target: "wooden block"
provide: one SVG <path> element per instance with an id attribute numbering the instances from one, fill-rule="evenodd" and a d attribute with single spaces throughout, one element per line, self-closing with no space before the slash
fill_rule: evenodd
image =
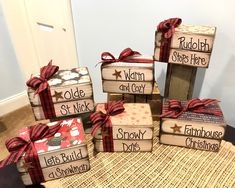
<path id="1" fill-rule="evenodd" d="M 153 127 L 153 124 L 151 116 L 152 116 L 151 111 L 149 104 L 139 103 L 124 103 L 123 105 L 125 109 L 126 110 L 122 113 L 112 116 L 110 116 L 110 119 L 113 127 L 116 126 L 122 126 L 127 127 L 129 126 L 133 128 L 148 127 Z M 96 111 L 100 111 L 104 113 L 106 113 L 105 109 L 104 104 L 97 104 L 96 109 Z"/>
<path id="2" fill-rule="evenodd" d="M 87 84 L 83 85 L 79 84 L 75 84 L 71 85 L 56 87 L 51 87 L 50 92 L 51 90 L 52 99 L 53 103 L 70 102 L 68 101 L 79 100 L 88 98 L 92 98 L 93 97 L 92 84 Z M 32 106 L 37 106 L 41 105 L 41 102 L 38 94 L 34 96 L 34 91 L 31 89 L 29 89 L 28 92 L 28 96 Z"/>
<path id="3" fill-rule="evenodd" d="M 163 117 L 161 123 L 161 132 L 166 133 L 176 134 L 190 136 L 195 137 L 199 137 L 211 139 L 216 139 L 221 140 L 223 137 L 225 132 L 226 124 L 223 116 L 218 116 L 209 114 L 197 113 L 189 111 L 185 111 L 177 118 L 171 118 Z M 213 104 L 211 104 L 205 107 L 208 110 L 215 110 L 222 111 L 217 103 Z M 169 105 L 168 100 L 164 100 L 163 103 L 163 114 L 167 112 L 168 111 L 168 107 Z M 187 103 L 186 101 L 182 101 L 181 104 L 185 107 Z"/>
<path id="4" fill-rule="evenodd" d="M 146 127 L 142 126 L 138 126 L 136 127 L 132 125 L 123 126 L 115 125 L 113 127 L 113 139 L 118 140 L 144 140 L 153 139 L 153 126 Z M 101 129 L 98 129 L 95 135 L 95 138 L 99 140 L 100 139 L 102 139 L 102 136 Z"/>
<path id="5" fill-rule="evenodd" d="M 192 121 L 188 121 L 173 119 L 169 119 L 165 120 L 162 120 L 161 127 L 161 131 L 165 133 L 169 133 L 182 135 L 186 135 L 196 137 L 208 138 L 215 139 L 223 139 L 224 134 L 226 125 L 222 124 L 217 124 L 207 123 Z"/>
<path id="6" fill-rule="evenodd" d="M 211 54 L 213 47 L 214 40 L 216 31 L 216 27 L 204 26 L 181 25 L 177 27 L 176 26 L 174 35 L 172 36 L 171 43 L 170 56 L 168 62 L 171 63 L 181 64 L 190 66 L 207 68 L 208 67 Z M 155 51 L 154 56 L 155 60 L 159 61 L 160 47 L 162 40 L 162 33 L 156 31 L 155 36 Z"/>
<path id="7" fill-rule="evenodd" d="M 160 115 L 152 115 L 153 121 L 160 121 Z"/>
<path id="8" fill-rule="evenodd" d="M 147 96 L 149 95 L 135 95 L 135 99 L 134 102 L 139 103 L 147 103 Z"/>
<path id="9" fill-rule="evenodd" d="M 152 100 L 160 100 L 161 98 L 160 92 L 157 82 L 155 82 L 152 94 L 150 95 L 146 95 L 147 97 L 147 101 Z"/>
<path id="10" fill-rule="evenodd" d="M 103 90 L 104 92 L 113 93 L 119 93 L 140 94 L 150 94 L 152 91 L 154 80 L 154 67 L 153 63 L 132 63 L 116 62 L 114 63 L 106 64 L 102 64 L 101 69 L 102 78 L 103 82 Z M 151 59 L 153 58 L 148 58 Z"/>
<path id="11" fill-rule="evenodd" d="M 72 115 L 85 113 L 89 112 L 94 111 L 94 102 L 92 97 L 91 99 L 87 99 L 71 101 L 67 102 L 55 103 L 54 106 L 56 117 L 66 116 L 70 116 Z M 42 107 L 43 106 L 34 106 L 33 108 L 32 106 L 33 113 L 34 111 L 35 119 L 38 120 L 45 119 L 44 113 Z"/>
<path id="12" fill-rule="evenodd" d="M 183 65 L 168 64 L 167 68 L 167 72 L 165 86 L 165 92 L 164 94 L 165 98 L 181 100 L 188 100 L 192 98 L 197 69 L 196 67 L 183 66 Z"/>
<path id="13" fill-rule="evenodd" d="M 87 145 L 85 140 L 83 126 L 81 118 L 72 118 L 69 119 L 53 122 L 46 123 L 48 126 L 59 125 L 60 129 L 54 134 L 54 136 L 43 138 L 34 142 L 34 146 L 36 151 L 38 155 L 39 162 L 42 169 L 43 174 L 46 181 L 70 175 L 84 171 L 87 171 L 89 166 L 88 154 Z M 25 160 L 22 156 L 16 164 L 18 170 L 21 174 L 25 184 L 27 185 L 32 184 L 30 177 L 28 173 L 29 168 L 33 168 L 35 161 L 27 162 Z M 25 140 L 29 139 L 30 130 L 28 126 L 19 130 L 19 137 Z M 65 169 L 68 169 L 69 173 L 64 172 Z M 62 173 L 59 173 L 60 169 Z M 58 174 L 55 173 L 57 170 Z M 85 166 L 82 164 L 86 164 Z"/>
<path id="14" fill-rule="evenodd" d="M 116 62 L 114 63 L 106 64 L 102 64 L 101 69 L 102 79 L 105 80 L 111 80 L 130 81 L 135 81 L 133 82 L 142 81 L 148 81 L 152 82 L 154 79 L 154 68 L 153 63 L 128 63 L 120 62 Z"/>
<path id="15" fill-rule="evenodd" d="M 117 152 L 151 152 L 152 150 L 153 145 L 152 140 L 114 140 L 114 151 Z M 103 152 L 103 144 L 102 140 L 96 140 L 95 138 L 95 142 L 94 146 L 97 152 Z"/>
<path id="16" fill-rule="evenodd" d="M 160 134 L 160 143 L 169 145 L 180 146 L 188 148 L 197 149 L 201 150 L 212 151 L 216 152 L 219 151 L 221 140 L 210 139 L 204 138 L 193 137 L 187 136 L 176 135 L 168 134 Z"/>
<path id="17" fill-rule="evenodd" d="M 123 94 L 112 93 L 108 93 L 107 98 L 108 96 L 107 101 L 114 101 L 123 100 L 124 98 L 123 99 Z"/>
<path id="18" fill-rule="evenodd" d="M 63 164 L 49 167 L 47 168 L 43 168 L 42 170 L 45 181 L 53 180 L 56 179 L 60 178 L 64 178 L 68 176 L 76 174 L 85 172 L 89 170 L 90 169 L 90 165 L 89 160 L 88 158 L 80 160 L 79 160 L 68 163 Z M 32 185 L 32 182 L 29 173 L 21 173 L 21 178 L 25 185 Z"/>
<path id="19" fill-rule="evenodd" d="M 162 100 L 149 100 L 148 102 L 150 106 L 152 114 L 152 115 L 156 115 L 160 116 L 162 111 Z"/>
<path id="20" fill-rule="evenodd" d="M 191 51 L 176 49 L 172 49 L 171 48 L 168 62 L 170 63 L 184 65 L 196 67 L 207 68 L 209 64 L 210 60 L 211 53 L 208 53 Z M 161 59 L 159 57 L 160 48 L 158 46 L 155 50 L 155 56 L 156 60 L 157 60 Z"/>
<path id="21" fill-rule="evenodd" d="M 123 100 L 127 103 L 134 103 L 135 101 L 135 95 L 131 94 L 123 94 Z"/>
<path id="22" fill-rule="evenodd" d="M 114 147 L 114 151 L 151 151 L 152 146 L 153 134 L 153 124 L 151 112 L 149 104 L 137 103 L 125 103 L 124 105 L 125 111 L 122 113 L 114 116 L 110 116 L 110 120 L 112 123 L 113 134 L 112 135 L 114 142 L 115 146 Z M 95 143 L 96 141 L 100 142 L 95 145 L 98 151 L 104 151 L 99 147 L 103 147 L 102 140 L 102 136 L 101 129 L 98 129 L 95 135 Z M 105 114 L 104 104 L 98 104 L 95 111 L 101 111 Z M 133 149 L 127 149 L 131 147 Z M 135 147 L 135 143 L 137 143 L 136 145 Z"/>
<path id="23" fill-rule="evenodd" d="M 40 153 L 38 154 L 40 165 L 43 168 L 48 168 L 48 167 L 60 165 L 87 158 L 88 157 L 88 153 L 86 144 L 82 144 L 77 146 L 72 146 L 72 147 L 59 150 L 58 149 L 52 152 L 42 153 Z M 26 172 L 25 163 L 26 163 L 23 157 L 17 162 L 17 168 L 20 173 Z"/>
<path id="24" fill-rule="evenodd" d="M 156 82 L 155 82 L 152 93 L 150 94 L 145 95 L 139 94 L 126 94 L 112 93 L 108 93 L 108 101 L 125 100 L 127 103 L 127 101 L 133 103 L 147 103 L 149 99 L 150 100 L 161 100 L 160 91 Z M 134 95 L 134 100 L 133 98 Z"/>
<path id="25" fill-rule="evenodd" d="M 69 70 L 60 70 L 54 74 L 52 78 L 47 81 L 50 87 L 50 91 L 52 98 L 52 103 L 53 101 L 56 116 L 55 119 L 62 116 L 66 116 L 70 115 L 83 113 L 94 110 L 93 92 L 91 79 L 87 67 L 80 67 Z M 39 95 L 38 94 L 34 96 L 35 90 L 31 88 L 28 88 L 28 95 L 36 120 L 46 119 L 45 118 Z"/>
<path id="26" fill-rule="evenodd" d="M 84 137 L 84 131 L 82 122 L 81 118 L 70 118 L 72 119 L 61 120 L 61 122 L 50 122 L 45 125 L 52 126 L 59 123 L 61 127 L 53 137 L 45 138 L 38 140 L 34 143 L 35 149 L 37 151 L 41 167 L 44 168 L 65 163 L 84 158 L 86 158 L 88 155 L 85 138 Z M 19 137 L 22 137 L 24 139 L 28 139 L 29 135 L 30 128 L 26 127 L 19 130 Z M 17 167 L 20 172 L 24 172 L 25 170 L 22 165 L 25 163 L 24 158 L 22 158 L 17 162 Z M 65 161 L 68 159 L 62 156 L 70 156 L 69 161 Z M 53 158 L 57 158 L 59 160 L 53 160 Z"/>
<path id="27" fill-rule="evenodd" d="M 153 83 L 151 82 L 135 82 L 121 81 L 117 81 L 103 80 L 103 90 L 104 92 L 113 93 L 133 94 L 151 94 L 153 90 Z"/>

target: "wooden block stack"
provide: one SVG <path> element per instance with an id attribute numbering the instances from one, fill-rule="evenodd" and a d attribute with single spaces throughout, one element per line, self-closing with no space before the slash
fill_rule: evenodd
<path id="1" fill-rule="evenodd" d="M 170 49 L 168 63 L 166 79 L 165 86 L 165 92 L 164 97 L 172 99 L 183 100 L 188 100 L 192 98 L 193 91 L 196 74 L 198 67 L 205 68 L 209 66 L 210 57 L 212 52 L 216 29 L 215 27 L 205 26 L 181 25 L 175 28 L 175 31 L 171 39 Z M 154 57 L 156 61 L 159 61 L 160 52 L 160 48 L 161 44 L 165 42 L 162 32 L 156 31 L 155 36 L 155 50 Z"/>
<path id="2" fill-rule="evenodd" d="M 135 56 L 131 56 L 133 62 L 125 62 L 125 60 L 119 62 L 107 63 L 103 62 L 101 66 L 101 70 L 103 86 L 103 91 L 108 93 L 108 101 L 123 100 L 127 103 L 149 103 L 151 108 L 154 120 L 159 120 L 159 116 L 161 112 L 161 101 L 160 92 L 156 82 L 154 78 L 154 64 L 151 57 L 146 57 L 139 55 Z M 149 61 L 147 62 L 142 60 L 144 59 Z"/>
<path id="3" fill-rule="evenodd" d="M 151 115 L 151 112 L 149 104 L 129 103 L 124 104 L 125 111 L 119 114 L 110 117 L 112 124 L 112 129 L 113 134 L 111 136 L 113 137 L 114 151 L 123 152 L 131 152 L 148 151 L 152 151 L 153 143 L 153 123 Z M 94 143 L 96 151 L 101 152 L 99 151 L 104 151 L 102 137 L 103 135 L 100 127 L 95 134 Z M 104 104 L 98 104 L 95 111 L 100 111 L 105 113 Z"/>
<path id="4" fill-rule="evenodd" d="M 150 106 L 152 114 L 153 120 L 155 121 L 160 119 L 160 117 L 162 106 L 162 97 L 160 96 L 160 92 L 157 83 L 155 82 L 153 91 L 151 95 L 143 95 L 137 94 L 139 95 L 129 94 L 124 94 L 112 93 L 108 93 L 108 101 L 124 100 L 127 103 L 148 103 Z"/>
<path id="5" fill-rule="evenodd" d="M 209 114 L 197 113 L 188 111 L 184 111 L 178 118 L 168 118 L 166 117 L 162 118 L 161 122 L 160 139 L 160 143 L 165 144 L 179 146 L 196 149 L 211 151 L 215 152 L 219 150 L 221 141 L 223 138 L 225 132 L 226 124 L 224 120 L 223 116 L 218 116 Z M 216 110 L 221 111 L 220 107 L 219 107 L 218 103 L 208 105 L 205 109 L 212 110 Z M 163 100 L 163 114 L 168 111 L 168 104 L 169 106 L 168 100 Z M 182 100 L 181 104 L 185 107 L 187 102 Z"/>
<path id="6" fill-rule="evenodd" d="M 63 178 L 67 176 L 88 171 L 90 168 L 90 166 L 88 154 L 86 142 L 84 136 L 84 132 L 82 122 L 80 118 L 74 118 L 70 119 L 64 120 L 60 122 L 61 127 L 57 133 L 53 137 L 47 138 L 40 140 L 35 141 L 34 144 L 36 150 L 38 154 L 40 165 L 42 169 L 43 174 L 45 181 L 47 181 L 59 178 Z M 23 156 L 17 163 L 17 168 L 21 175 L 23 181 L 25 185 L 31 185 L 32 183 L 30 176 L 28 172 L 33 167 L 33 163 L 26 163 Z M 19 136 L 25 138 L 29 132 L 28 128 L 22 128 L 20 132 Z M 50 126 L 54 125 L 59 122 L 52 122 L 46 125 Z"/>
<path id="7" fill-rule="evenodd" d="M 104 92 L 113 93 L 118 93 L 139 94 L 150 94 L 153 92 L 154 80 L 154 64 L 152 63 L 134 63 L 120 62 L 116 62 L 114 63 L 106 64 L 102 64 L 101 69 L 102 78 L 103 82 L 103 90 Z"/>
<path id="8" fill-rule="evenodd" d="M 94 105 L 93 94 L 92 83 L 87 67 L 80 67 L 69 70 L 60 70 L 55 74 L 54 74 L 52 78 L 47 81 L 49 85 L 56 116 L 52 120 L 54 121 L 68 116 L 79 115 L 86 116 L 90 114 L 90 112 L 94 112 Z M 44 111 L 41 104 L 41 100 L 39 95 L 34 95 L 35 90 L 29 87 L 28 90 L 28 95 L 36 120 L 40 120 L 45 119 Z M 88 123 L 83 119 L 84 126 Z"/>

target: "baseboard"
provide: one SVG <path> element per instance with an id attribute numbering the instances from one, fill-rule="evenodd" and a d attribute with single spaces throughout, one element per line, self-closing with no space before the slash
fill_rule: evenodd
<path id="1" fill-rule="evenodd" d="M 18 109 L 24 106 L 29 104 L 28 96 L 27 95 L 26 91 L 24 91 L 22 92 L 5 99 L 1 100 L 0 101 L 0 116 L 2 116 L 13 111 Z"/>

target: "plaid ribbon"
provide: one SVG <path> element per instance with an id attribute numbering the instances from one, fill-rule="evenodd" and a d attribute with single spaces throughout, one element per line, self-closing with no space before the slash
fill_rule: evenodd
<path id="1" fill-rule="evenodd" d="M 44 178 L 42 170 L 40 164 L 37 152 L 34 146 L 34 142 L 41 139 L 46 138 L 52 137 L 59 129 L 61 125 L 61 121 L 60 121 L 56 124 L 52 126 L 48 126 L 40 123 L 36 125 L 28 127 L 28 135 L 25 136 L 26 138 L 19 137 L 15 137 L 8 140 L 7 140 L 5 144 L 7 148 L 10 153 L 10 155 L 0 163 L 0 168 L 1 168 L 12 163 L 16 163 L 22 156 L 23 154 L 26 163 L 30 163 L 31 168 L 28 169 L 33 184 L 37 184 L 45 181 Z"/>
<path id="2" fill-rule="evenodd" d="M 123 105 L 123 101 L 110 101 L 112 102 L 105 103 L 105 109 L 106 113 L 104 113 L 100 111 L 95 112 L 92 114 L 91 114 L 90 118 L 93 126 L 92 127 L 91 133 L 94 138 L 97 130 L 101 127 L 102 136 L 103 146 L 105 152 L 110 152 L 114 151 L 113 141 L 112 124 L 111 119 L 110 121 L 110 116 L 114 116 L 123 112 L 125 109 Z"/>
<path id="3" fill-rule="evenodd" d="M 221 111 L 219 110 L 210 109 L 206 109 L 205 107 L 211 104 L 213 104 L 219 102 L 221 102 L 215 99 L 205 99 L 201 100 L 197 98 L 193 98 L 195 99 L 192 99 L 187 102 L 186 107 L 183 107 L 180 101 L 176 100 L 171 100 L 167 101 L 170 103 L 168 105 L 164 105 L 163 108 L 166 112 L 160 115 L 162 116 L 159 117 L 164 117 L 177 118 L 184 112 L 188 111 L 192 112 L 197 113 L 209 114 L 217 116 L 221 116 L 223 115 Z"/>
<path id="4" fill-rule="evenodd" d="M 34 95 L 39 94 L 40 99 L 41 103 L 45 118 L 47 119 L 51 119 L 56 117 L 54 106 L 52 99 L 51 93 L 50 91 L 50 87 L 47 81 L 59 70 L 59 67 L 57 66 L 53 66 L 52 63 L 52 59 L 48 64 L 48 65 L 41 68 L 40 71 L 40 77 L 34 77 L 29 79 L 26 84 L 27 84 L 27 86 L 32 88 L 36 90 L 34 94 Z"/>
<path id="5" fill-rule="evenodd" d="M 153 59 L 143 58 L 139 58 L 142 55 L 139 52 L 135 51 L 134 52 L 131 48 L 127 48 L 122 51 L 117 59 L 109 52 L 103 52 L 101 55 L 101 57 L 102 61 L 100 63 L 104 64 L 107 63 L 121 62 L 136 63 L 153 63 Z M 137 56 L 138 58 L 136 58 Z"/>
<path id="6" fill-rule="evenodd" d="M 177 27 L 181 24 L 182 20 L 179 18 L 170 18 L 170 19 L 160 22 L 158 26 L 157 27 L 157 32 L 161 32 L 162 34 L 161 42 L 160 47 L 160 52 L 159 61 L 164 62 L 168 62 L 170 53 L 171 41 L 171 39 L 175 31 L 175 27 Z"/>

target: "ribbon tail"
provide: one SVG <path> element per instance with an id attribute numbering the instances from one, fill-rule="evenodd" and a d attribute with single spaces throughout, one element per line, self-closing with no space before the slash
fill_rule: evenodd
<path id="1" fill-rule="evenodd" d="M 0 168 L 4 167 L 2 166 L 10 165 L 12 163 L 16 163 L 21 157 L 23 153 L 27 147 L 27 145 L 26 145 L 19 150 L 20 151 L 11 152 L 7 158 L 0 162 Z"/>
<path id="2" fill-rule="evenodd" d="M 33 143 L 31 141 L 30 146 L 26 153 L 24 158 L 26 163 L 29 163 L 31 167 L 28 170 L 30 176 L 33 184 L 38 184 L 45 181 L 42 170 L 39 160 L 38 155 Z"/>
<path id="3" fill-rule="evenodd" d="M 113 138 L 112 124 L 109 118 L 107 122 L 104 127 L 103 125 L 102 128 L 102 136 L 103 146 L 104 152 L 112 152 L 114 151 Z"/>
<path id="4" fill-rule="evenodd" d="M 50 93 L 50 88 L 48 88 L 39 93 L 39 95 L 43 111 L 45 118 L 46 119 L 52 119 L 56 117 L 56 115 L 54 105 L 52 100 L 51 91 Z"/>
<path id="5" fill-rule="evenodd" d="M 219 110 L 211 110 L 199 109 L 197 110 L 193 110 L 193 112 L 197 113 L 201 113 L 213 115 L 217 116 L 221 116 L 224 114 Z"/>

